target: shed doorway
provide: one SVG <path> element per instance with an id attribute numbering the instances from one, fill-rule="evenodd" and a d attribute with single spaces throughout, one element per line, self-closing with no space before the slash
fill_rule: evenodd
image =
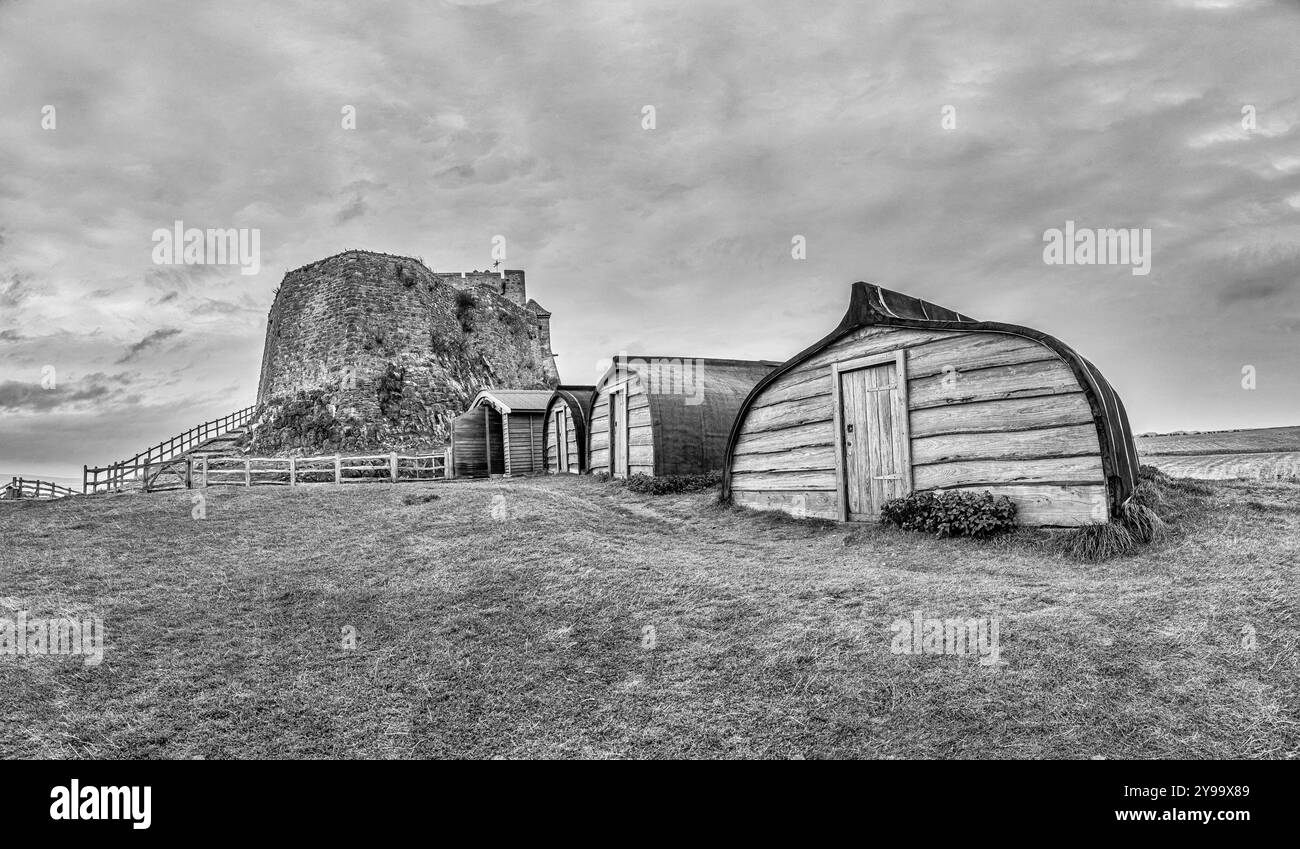
<path id="1" fill-rule="evenodd" d="M 848 521 L 873 521 L 879 518 L 882 506 L 889 500 L 907 495 L 912 489 L 905 352 L 894 353 L 834 364 L 834 378 L 837 442 L 837 469 L 840 487 L 841 516 Z"/>

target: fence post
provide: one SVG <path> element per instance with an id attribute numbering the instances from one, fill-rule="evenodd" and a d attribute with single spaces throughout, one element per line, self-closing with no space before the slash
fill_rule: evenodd
<path id="1" fill-rule="evenodd" d="M 398 482 L 398 473 L 397 456 L 396 452 L 390 453 L 390 470 L 391 482 L 395 483 Z"/>
<path id="2" fill-rule="evenodd" d="M 291 456 L 289 459 L 289 484 L 291 488 L 296 485 L 296 458 Z"/>
<path id="3" fill-rule="evenodd" d="M 443 475 L 444 479 L 449 479 L 453 477 L 452 452 L 451 448 L 449 447 L 444 449 L 444 459 Z"/>
<path id="4" fill-rule="evenodd" d="M 193 462 L 191 458 L 187 457 L 185 459 L 186 468 L 185 479 L 186 489 L 193 489 Z"/>
<path id="5" fill-rule="evenodd" d="M 208 486 L 208 458 L 205 456 L 200 458 L 201 466 L 201 486 L 206 489 Z"/>
<path id="6" fill-rule="evenodd" d="M 245 458 L 244 462 L 245 480 L 246 487 L 251 487 L 251 462 L 250 458 Z"/>
<path id="7" fill-rule="evenodd" d="M 341 484 L 341 456 L 337 453 L 334 458 L 335 484 Z"/>

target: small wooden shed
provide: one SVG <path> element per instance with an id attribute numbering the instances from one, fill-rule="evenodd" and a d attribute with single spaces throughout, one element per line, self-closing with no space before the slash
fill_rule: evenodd
<path id="1" fill-rule="evenodd" d="M 590 423 L 595 386 L 559 386 L 555 391 L 548 404 L 544 419 L 545 469 L 550 473 L 567 473 L 578 474 L 587 470 L 587 431 Z"/>
<path id="2" fill-rule="evenodd" d="M 452 422 L 452 456 L 453 474 L 457 477 L 511 476 L 537 473 L 543 471 L 543 425 L 546 408 L 553 390 L 483 389 L 472 401 L 467 411 Z"/>
<path id="3" fill-rule="evenodd" d="M 727 440 L 733 422 L 746 396 L 758 381 L 780 364 L 772 361 L 668 357 L 631 357 L 619 355 L 595 387 L 591 417 L 589 459 L 590 472 L 605 471 L 618 478 L 638 473 L 658 476 L 696 474 L 723 470 Z"/>
<path id="4" fill-rule="evenodd" d="M 1018 521 L 1025 525 L 1072 526 L 1109 520 L 1131 496 L 1136 486 L 1138 461 L 1124 406 L 1110 385 L 1092 364 L 1051 335 L 1018 325 L 980 321 L 924 301 L 863 282 L 854 283 L 848 312 L 835 330 L 770 373 L 752 391 L 735 420 L 728 447 L 722 496 L 742 506 L 845 521 L 876 520 L 884 501 L 915 491 L 957 489 L 1005 494 L 1018 504 Z"/>

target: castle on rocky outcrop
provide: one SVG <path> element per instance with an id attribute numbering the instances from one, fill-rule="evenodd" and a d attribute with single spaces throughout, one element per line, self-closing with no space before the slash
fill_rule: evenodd
<path id="1" fill-rule="evenodd" d="M 524 271 L 433 272 L 415 258 L 352 249 L 286 273 L 269 312 L 258 395 L 258 427 L 249 435 L 248 446 L 264 451 L 323 451 L 365 448 L 438 448 L 447 440 L 449 420 L 462 412 L 481 387 L 553 388 L 559 381 L 550 339 L 550 313 L 526 295 Z"/>

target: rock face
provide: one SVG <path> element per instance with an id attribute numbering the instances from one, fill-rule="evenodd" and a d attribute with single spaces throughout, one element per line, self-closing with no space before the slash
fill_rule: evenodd
<path id="1" fill-rule="evenodd" d="M 548 312 L 525 296 L 524 271 L 434 273 L 416 258 L 351 250 L 302 267 L 285 275 L 269 314 L 258 396 L 258 424 L 244 443 L 248 449 L 270 452 L 324 452 L 379 449 L 437 449 L 447 443 L 450 419 L 461 413 L 482 387 L 549 389 L 559 383 L 551 347 Z"/>

